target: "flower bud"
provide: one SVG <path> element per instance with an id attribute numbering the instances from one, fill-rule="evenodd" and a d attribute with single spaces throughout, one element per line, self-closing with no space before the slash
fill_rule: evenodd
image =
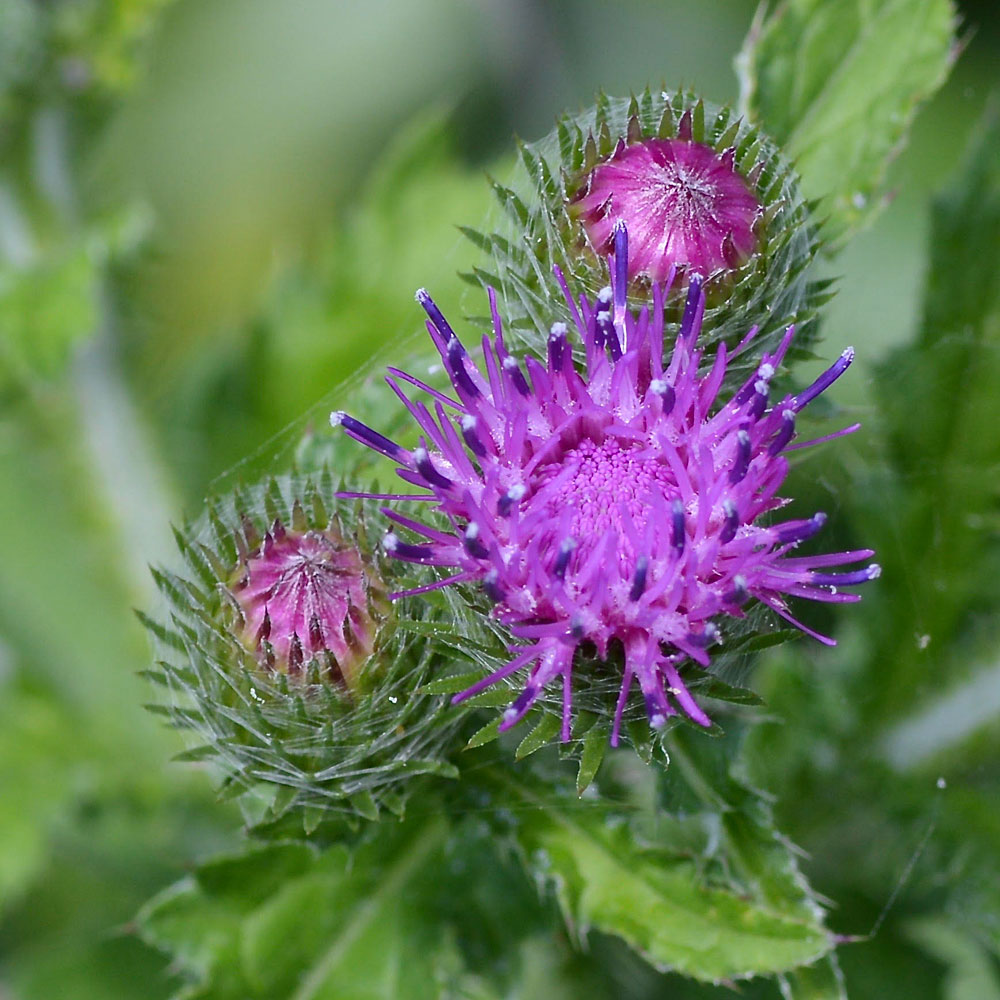
<path id="1" fill-rule="evenodd" d="M 818 237 L 792 167 L 759 129 L 726 108 L 716 108 L 690 94 L 647 91 L 629 100 L 599 97 L 596 106 L 581 114 L 561 119 L 550 136 L 521 147 L 521 170 L 510 186 L 493 185 L 505 215 L 495 234 L 466 233 L 494 259 L 475 271 L 480 283 L 495 286 L 516 329 L 528 326 L 518 345 L 536 349 L 555 317 L 568 317 L 563 302 L 544 276 L 559 265 L 571 286 L 593 300 L 605 284 L 609 259 L 627 280 L 627 293 L 637 304 L 648 300 L 654 284 L 665 291 L 667 324 L 680 324 L 690 277 L 697 276 L 705 288 L 707 342 L 739 340 L 752 323 L 762 323 L 758 343 L 772 349 L 790 322 L 799 323 L 798 347 L 806 347 L 811 331 L 804 323 L 823 299 L 823 287 L 805 277 L 818 248 Z M 616 260 L 614 230 L 621 224 L 629 229 L 629 259 Z"/>
<path id="2" fill-rule="evenodd" d="M 159 663 L 149 674 L 163 688 L 164 698 L 151 708 L 197 736 L 199 742 L 181 757 L 212 762 L 224 773 L 226 793 L 241 797 L 260 829 L 288 833 L 290 821 L 310 829 L 322 819 L 346 813 L 375 818 L 384 806 L 400 814 L 416 775 L 455 775 L 447 757 L 460 713 L 449 709 L 444 698 L 420 691 L 440 663 L 425 637 L 428 619 L 440 613 L 428 601 L 390 605 L 386 584 L 401 580 L 400 573 L 385 557 L 352 502 L 339 499 L 329 471 L 312 478 L 276 477 L 210 502 L 201 518 L 175 534 L 185 565 L 180 572 L 153 571 L 165 603 L 158 620 L 139 615 L 152 633 Z"/>

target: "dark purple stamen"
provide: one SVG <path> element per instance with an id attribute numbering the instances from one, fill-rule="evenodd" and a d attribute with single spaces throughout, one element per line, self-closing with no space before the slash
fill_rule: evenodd
<path id="1" fill-rule="evenodd" d="M 703 280 L 699 274 L 692 274 L 689 280 L 689 291 L 679 333 L 679 339 L 686 339 L 697 333 L 698 325 L 696 321 L 700 310 L 702 295 L 701 295 Z"/>
<path id="2" fill-rule="evenodd" d="M 464 363 L 467 353 L 456 337 L 448 343 L 447 353 L 449 369 L 453 377 L 453 381 L 459 390 L 474 398 L 480 396 L 481 392 L 469 375 Z"/>
<path id="3" fill-rule="evenodd" d="M 332 426 L 342 426 L 347 434 L 359 442 L 396 461 L 405 462 L 407 452 L 394 442 L 342 411 L 331 412 L 330 421 Z"/>
<path id="4" fill-rule="evenodd" d="M 460 348 L 464 351 L 455 332 L 425 289 L 421 288 L 415 293 L 416 300 L 424 309 L 434 325 L 438 330 L 448 346 L 453 342 L 459 343 Z"/>
<path id="5" fill-rule="evenodd" d="M 803 521 L 789 522 L 785 525 L 775 528 L 778 542 L 781 544 L 801 542 L 815 535 L 824 526 L 826 519 L 826 513 L 818 512 L 811 518 Z"/>
<path id="6" fill-rule="evenodd" d="M 626 226 L 620 219 L 613 227 L 615 280 L 614 285 L 614 303 L 616 317 L 623 316 L 626 305 L 627 292 L 628 256 L 628 239 Z"/>
<path id="7" fill-rule="evenodd" d="M 750 595 L 747 589 L 746 580 L 742 576 L 738 575 L 733 578 L 733 586 L 731 590 L 724 595 L 723 600 L 725 604 L 735 607 L 739 607 L 746 603 L 749 599 Z"/>
<path id="8" fill-rule="evenodd" d="M 629 599 L 634 602 L 640 599 L 645 589 L 647 580 L 648 564 L 648 556 L 642 555 L 638 557 L 632 585 L 629 595 Z"/>
<path id="9" fill-rule="evenodd" d="M 571 538 L 566 538 L 560 545 L 554 565 L 553 570 L 553 574 L 560 580 L 564 580 L 565 576 L 572 554 L 576 547 L 576 542 Z"/>
<path id="10" fill-rule="evenodd" d="M 716 642 L 719 636 L 718 629 L 710 623 L 706 623 L 702 632 L 697 632 L 692 631 L 687 633 L 686 640 L 691 646 L 704 649 Z"/>
<path id="11" fill-rule="evenodd" d="M 503 358 L 502 366 L 504 371 L 510 378 L 516 390 L 521 396 L 528 397 L 532 394 L 527 381 L 517 361 L 513 357 L 509 355 Z"/>
<path id="12" fill-rule="evenodd" d="M 444 489 L 449 489 L 453 483 L 435 469 L 427 451 L 421 447 L 413 451 L 413 458 L 419 473 L 428 484 Z"/>
<path id="13" fill-rule="evenodd" d="M 505 595 L 503 590 L 499 584 L 499 573 L 496 568 L 492 568 L 486 574 L 483 579 L 482 584 L 483 589 L 487 596 L 496 603 L 500 603 L 504 599 Z"/>
<path id="14" fill-rule="evenodd" d="M 548 352 L 549 366 L 552 371 L 558 371 L 562 369 L 568 353 L 567 328 L 564 323 L 556 323 L 552 326 L 548 342 Z"/>
<path id="15" fill-rule="evenodd" d="M 463 544 L 469 555 L 476 559 L 487 559 L 489 554 L 488 550 L 479 537 L 480 530 L 478 525 L 474 522 L 469 522 L 463 535 Z"/>
<path id="16" fill-rule="evenodd" d="M 669 415 L 673 409 L 676 398 L 675 390 L 662 379 L 657 379 L 650 382 L 649 389 L 652 393 L 660 398 L 661 402 L 662 412 L 664 416 Z"/>
<path id="17" fill-rule="evenodd" d="M 747 429 L 741 428 L 737 433 L 737 452 L 734 464 L 729 474 L 729 480 L 733 485 L 741 482 L 747 474 L 751 457 L 751 439 Z"/>
<path id="18" fill-rule="evenodd" d="M 881 567 L 874 563 L 862 569 L 843 573 L 820 573 L 814 572 L 809 575 L 809 582 L 816 585 L 825 586 L 850 586 L 865 583 L 878 578 L 881 574 Z"/>
<path id="19" fill-rule="evenodd" d="M 594 304 L 593 343 L 598 350 L 603 350 L 607 343 L 609 331 L 614 332 L 610 314 L 613 296 L 611 288 L 607 286 L 599 292 Z"/>
<path id="20" fill-rule="evenodd" d="M 675 499 L 671 507 L 672 525 L 671 545 L 679 555 L 683 551 L 686 537 L 684 505 L 680 499 Z"/>
<path id="21" fill-rule="evenodd" d="M 795 428 L 795 415 L 794 411 L 790 409 L 785 409 L 782 414 L 782 424 L 777 434 L 771 443 L 768 449 L 768 453 L 771 457 L 776 456 L 787 446 L 794 434 Z"/>
<path id="22" fill-rule="evenodd" d="M 720 542 L 724 544 L 730 542 L 735 536 L 739 526 L 739 516 L 737 507 L 732 501 L 727 499 L 723 503 L 723 509 L 725 516 L 725 522 L 722 530 L 720 534 Z"/>
<path id="23" fill-rule="evenodd" d="M 499 498 L 497 505 L 498 514 L 504 517 L 509 516 L 514 504 L 520 501 L 526 495 L 526 490 L 524 486 L 520 485 L 516 485 L 509 488 L 506 493 Z"/>
<path id="24" fill-rule="evenodd" d="M 768 385 L 765 380 L 761 379 L 754 384 L 754 393 L 749 412 L 750 417 L 755 420 L 758 420 L 765 410 L 768 400 Z"/>
<path id="25" fill-rule="evenodd" d="M 622 348 L 617 331 L 614 327 L 610 311 L 597 312 L 596 317 L 597 324 L 602 336 L 602 344 L 607 347 L 612 361 L 617 362 L 622 358 Z"/>
<path id="26" fill-rule="evenodd" d="M 854 359 L 854 348 L 848 347 L 841 355 L 834 364 L 821 375 L 805 390 L 792 399 L 791 406 L 797 411 L 803 409 L 806 405 L 832 385 L 847 369 Z"/>
<path id="27" fill-rule="evenodd" d="M 463 438 L 466 444 L 475 455 L 480 458 L 485 458 L 488 453 L 486 448 L 477 432 L 477 418 L 471 415 L 462 416 L 461 423 L 461 429 Z"/>
<path id="28" fill-rule="evenodd" d="M 406 561 L 421 563 L 433 559 L 435 555 L 433 547 L 428 545 L 418 545 L 401 541 L 395 533 L 391 532 L 384 536 L 383 545 L 387 552 L 394 557 Z"/>

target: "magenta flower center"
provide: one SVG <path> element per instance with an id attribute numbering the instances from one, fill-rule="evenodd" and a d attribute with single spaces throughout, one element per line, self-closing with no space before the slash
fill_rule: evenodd
<path id="1" fill-rule="evenodd" d="M 705 277 L 720 269 L 736 267 L 753 252 L 757 240 L 752 228 L 762 206 L 735 169 L 732 150 L 721 154 L 704 144 L 678 139 L 650 139 L 638 144 L 620 147 L 608 161 L 595 167 L 582 193 L 575 202 L 590 241 L 601 254 L 612 252 L 614 224 L 624 221 L 629 233 L 628 278 L 643 274 L 658 282 L 667 282 L 675 268 L 686 268 Z"/>
<path id="2" fill-rule="evenodd" d="M 644 531 L 650 514 L 654 492 L 672 498 L 677 490 L 668 466 L 658 458 L 648 457 L 643 447 L 608 437 L 600 444 L 587 437 L 565 452 L 559 460 L 542 466 L 534 478 L 534 497 L 529 506 L 544 505 L 550 516 L 550 524 L 559 525 L 566 516 L 570 516 L 569 535 L 576 540 L 581 559 L 609 529 L 621 538 L 625 547 L 630 549 L 623 527 L 623 518 L 628 518 L 639 532 Z"/>
<path id="3" fill-rule="evenodd" d="M 246 558 L 243 575 L 232 589 L 245 617 L 245 635 L 268 665 L 295 675 L 314 657 L 350 684 L 359 661 L 371 652 L 373 635 L 364 569 L 358 551 L 319 531 L 291 532 L 277 521 L 257 551 Z"/>

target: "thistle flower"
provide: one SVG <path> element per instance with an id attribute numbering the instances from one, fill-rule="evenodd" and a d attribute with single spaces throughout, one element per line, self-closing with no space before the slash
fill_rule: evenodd
<path id="1" fill-rule="evenodd" d="M 835 574 L 829 569 L 869 558 L 871 550 L 794 557 L 795 547 L 821 530 L 825 515 L 773 522 L 768 516 L 787 504 L 776 494 L 787 473 L 798 413 L 845 372 L 854 355 L 850 348 L 806 390 L 771 403 L 769 385 L 793 340 L 791 327 L 774 353 L 765 353 L 749 380 L 722 406 L 716 401 L 730 359 L 748 346 L 754 330 L 731 353 L 722 342 L 705 374 L 698 374 L 703 352 L 697 347 L 705 302 L 702 282 L 692 276 L 684 316 L 670 359 L 663 359 L 663 287 L 653 285 L 653 304 L 634 316 L 627 309 L 628 237 L 624 224 L 615 229 L 614 281 L 593 300 L 574 302 L 561 273 L 556 270 L 584 348 L 585 376 L 577 372 L 565 324 L 552 326 L 545 364 L 530 355 L 522 364 L 507 351 L 494 295 L 489 295 L 495 337 L 483 336 L 484 376 L 425 290 L 416 295 L 428 315 L 427 329 L 448 371 L 457 400 L 394 368 L 386 379 L 426 436 L 410 451 L 340 411 L 330 417 L 352 437 L 400 464 L 399 475 L 445 516 L 448 528 L 418 521 L 387 507 L 383 513 L 415 541 L 394 530 L 385 536 L 385 550 L 398 560 L 453 569 L 453 573 L 418 590 L 478 580 L 515 638 L 508 663 L 454 698 L 458 702 L 521 670 L 528 671 L 524 690 L 504 713 L 501 731 L 517 724 L 549 685 L 562 684 L 562 741 L 570 739 L 574 655 L 582 643 L 592 643 L 603 659 L 614 644 L 624 651 L 624 668 L 611 742 L 617 744 L 622 715 L 632 682 L 638 682 L 652 727 L 661 728 L 678 709 L 703 727 L 711 724 L 679 674 L 686 660 L 708 668 L 720 616 L 740 617 L 753 598 L 822 642 L 834 643 L 791 616 L 788 596 L 840 603 L 859 599 L 841 590 L 877 577 L 877 565 Z M 434 409 L 404 394 L 404 382 L 429 395 Z"/>
<path id="2" fill-rule="evenodd" d="M 244 536 L 252 543 L 260 541 L 254 552 L 242 551 L 234 582 L 228 588 L 243 617 L 243 642 L 256 651 L 260 660 L 270 668 L 300 678 L 306 665 L 315 660 L 331 678 L 354 689 L 360 667 L 373 651 L 376 625 L 371 608 L 370 591 L 380 589 L 370 568 L 366 569 L 357 547 L 346 540 L 333 522 L 323 530 L 289 531 L 278 517 L 261 540 L 251 520 L 244 520 Z"/>
<path id="3" fill-rule="evenodd" d="M 670 273 L 700 275 L 706 294 L 706 338 L 737 341 L 752 321 L 762 324 L 757 343 L 773 351 L 788 324 L 798 324 L 798 346 L 808 346 L 813 329 L 807 322 L 827 295 L 825 284 L 806 275 L 820 241 L 793 169 L 775 145 L 755 125 L 725 107 L 714 107 L 688 92 L 654 92 L 647 89 L 637 97 L 622 99 L 599 95 L 596 106 L 578 115 L 562 117 L 549 137 L 520 146 L 520 167 L 507 185 L 493 184 L 502 212 L 494 231 L 463 230 L 487 255 L 470 280 L 497 290 L 510 324 L 507 335 L 512 347 L 533 349 L 543 340 L 560 304 L 558 290 L 543 278 L 557 265 L 575 289 L 593 298 L 606 282 L 606 260 L 613 251 L 613 224 L 623 221 L 630 234 L 629 293 L 645 301 L 651 281 L 667 286 Z M 680 280 L 675 294 L 664 297 L 667 323 L 678 323 L 685 304 Z"/>
<path id="4" fill-rule="evenodd" d="M 458 722 L 443 700 L 419 691 L 438 667 L 437 654 L 422 630 L 436 612 L 424 603 L 395 614 L 385 595 L 407 567 L 385 559 L 367 521 L 338 497 L 328 468 L 314 476 L 286 476 L 239 488 L 210 502 L 202 517 L 176 534 L 184 565 L 178 572 L 153 571 L 165 603 L 157 620 L 140 614 L 154 638 L 158 665 L 148 673 L 165 695 L 152 709 L 194 734 L 198 742 L 182 757 L 213 762 L 222 771 L 227 795 L 252 794 L 270 804 L 263 817 L 256 805 L 249 811 L 260 832 L 287 835 L 304 824 L 308 833 L 325 817 L 346 813 L 375 818 L 383 807 L 400 813 L 417 776 L 457 774 L 447 756 Z"/>
<path id="5" fill-rule="evenodd" d="M 612 253 L 614 224 L 624 222 L 630 234 L 629 280 L 641 274 L 662 283 L 679 268 L 706 277 L 720 270 L 733 269 L 748 258 L 756 245 L 754 226 L 762 214 L 762 206 L 734 165 L 735 149 L 731 147 L 719 154 L 710 146 L 692 141 L 689 112 L 676 139 L 650 138 L 630 146 L 621 140 L 610 158 L 594 167 L 582 188 L 571 198 L 571 211 L 579 216 L 592 246 L 601 254 Z"/>

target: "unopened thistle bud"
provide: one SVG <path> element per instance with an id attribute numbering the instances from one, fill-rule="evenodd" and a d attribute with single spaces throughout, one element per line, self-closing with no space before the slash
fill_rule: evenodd
<path id="1" fill-rule="evenodd" d="M 818 247 L 817 235 L 793 171 L 774 145 L 755 126 L 724 108 L 714 108 L 687 92 L 659 93 L 648 90 L 628 101 L 600 96 L 595 107 L 580 115 L 561 119 L 552 135 L 521 147 L 521 171 L 510 186 L 493 185 L 506 217 L 494 234 L 466 233 L 493 258 L 475 272 L 481 284 L 495 286 L 518 330 L 527 316 L 540 335 L 558 315 L 571 318 L 544 276 L 558 265 L 572 286 L 593 300 L 606 282 L 607 261 L 614 253 L 614 226 L 624 223 L 630 235 L 628 260 L 615 262 L 627 280 L 627 295 L 636 302 L 647 300 L 654 283 L 663 289 L 667 325 L 680 323 L 689 279 L 697 275 L 706 295 L 706 327 L 711 339 L 736 343 L 752 322 L 760 323 L 759 344 L 773 348 L 790 322 L 799 323 L 798 346 L 805 346 L 810 331 L 803 326 L 823 297 L 823 288 L 805 276 Z M 519 340 L 524 347 L 538 347 L 531 327 Z"/>
<path id="2" fill-rule="evenodd" d="M 446 757 L 456 723 L 444 700 L 420 692 L 434 670 L 438 653 L 428 645 L 420 626 L 435 612 L 426 602 L 392 608 L 387 584 L 399 577 L 349 500 L 340 500 L 328 471 L 311 480 L 297 476 L 274 478 L 211 502 L 202 518 L 176 534 L 186 566 L 180 573 L 153 573 L 166 603 L 158 621 L 140 615 L 154 636 L 159 662 L 150 675 L 167 693 L 154 710 L 196 734 L 200 742 L 183 757 L 214 762 L 223 772 L 227 789 L 236 796 L 255 791 L 270 807 L 261 820 L 287 832 L 282 817 L 310 826 L 326 815 L 346 812 L 374 818 L 383 806 L 399 813 L 415 775 L 456 773 Z"/>

